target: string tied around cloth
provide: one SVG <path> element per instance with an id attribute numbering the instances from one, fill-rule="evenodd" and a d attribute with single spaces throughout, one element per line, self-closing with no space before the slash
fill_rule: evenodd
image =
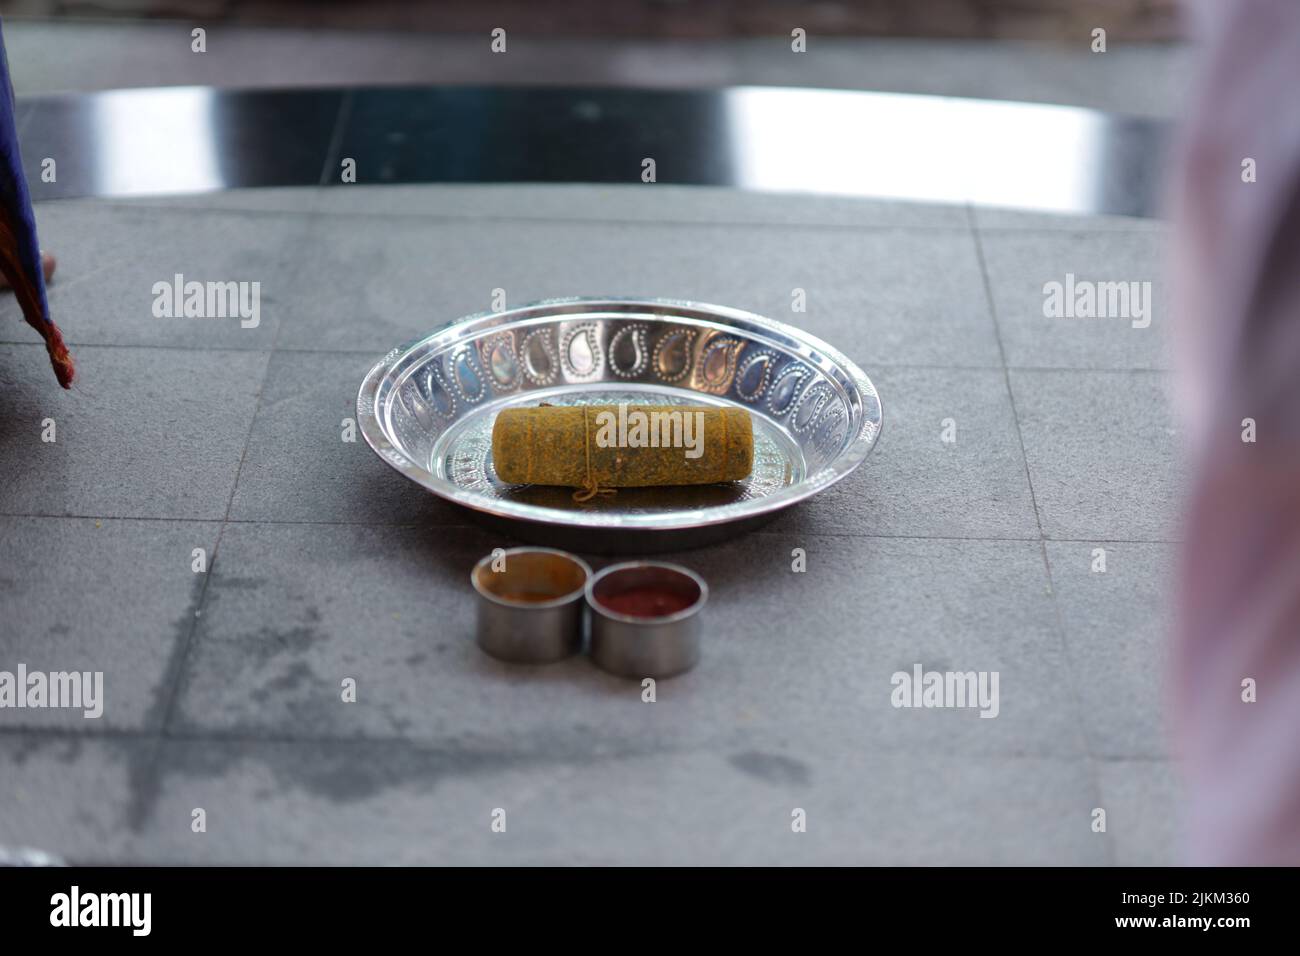
<path id="1" fill-rule="evenodd" d="M 601 488 L 592 471 L 590 446 L 591 434 L 587 406 L 583 406 L 584 447 L 586 480 L 583 487 L 573 492 L 572 499 L 578 503 L 585 503 L 599 496 L 612 496 L 617 493 L 615 488 Z"/>

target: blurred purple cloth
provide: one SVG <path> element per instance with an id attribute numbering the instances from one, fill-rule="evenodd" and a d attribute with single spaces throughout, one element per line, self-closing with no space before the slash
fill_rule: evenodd
<path id="1" fill-rule="evenodd" d="M 1203 57 L 1175 182 L 1175 310 L 1182 353 L 1180 392 L 1191 434 L 1193 478 L 1183 543 L 1175 657 L 1176 730 L 1190 785 L 1188 826 L 1192 864 L 1300 864 L 1300 102 L 1300 2 L 1296 0 L 1195 0 L 1190 4 Z M 1257 181 L 1244 183 L 1242 163 L 1254 159 Z M 1256 701 L 1247 701 L 1246 681 L 1254 681 Z M 1255 441 L 1244 441 L 1253 422 Z"/>
<path id="2" fill-rule="evenodd" d="M 74 376 L 73 363 L 58 328 L 50 317 L 36 227 L 18 142 L 15 100 L 4 45 L 2 21 L 0 24 L 0 270 L 13 290 L 27 322 L 42 335 L 60 384 L 68 388 Z"/>

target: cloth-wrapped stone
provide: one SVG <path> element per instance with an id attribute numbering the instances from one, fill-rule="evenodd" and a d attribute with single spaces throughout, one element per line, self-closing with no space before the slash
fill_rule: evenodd
<path id="1" fill-rule="evenodd" d="M 750 475 L 753 465 L 753 434 L 751 417 L 741 408 L 709 406 L 629 405 L 521 406 L 500 411 L 492 428 L 492 457 L 497 476 L 506 483 L 553 485 L 583 489 L 574 498 L 584 500 L 605 489 L 651 486 L 708 484 L 742 479 Z"/>

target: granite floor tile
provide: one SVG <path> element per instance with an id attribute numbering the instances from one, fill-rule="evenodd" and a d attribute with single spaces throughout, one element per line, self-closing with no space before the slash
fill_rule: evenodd
<path id="1" fill-rule="evenodd" d="M 523 747 L 554 756 L 725 744 L 743 749 L 822 742 L 847 749 L 930 748 L 935 752 L 1071 755 L 1084 752 L 1072 697 L 1060 689 L 1065 663 L 1037 542 L 929 542 L 763 534 L 677 556 L 682 563 L 706 570 L 712 590 L 704 662 L 692 672 L 662 683 L 654 705 L 641 701 L 641 685 L 602 674 L 583 656 L 541 668 L 502 664 L 484 655 L 472 641 L 475 603 L 466 578 L 474 560 L 506 542 L 478 529 L 231 525 L 226 531 L 182 684 L 177 726 L 183 731 L 349 738 L 397 736 L 498 752 Z M 982 719 L 976 709 L 895 708 L 893 675 L 919 664 L 926 670 L 999 671 L 998 716 Z M 809 571 L 792 573 L 792 550 L 807 551 Z M 343 679 L 357 681 L 357 703 L 342 702 Z"/>
<path id="2" fill-rule="evenodd" d="M 57 388 L 41 346 L 0 296 L 14 344 L 0 345 L 0 574 L 0 668 L 104 670 L 104 718 L 50 710 L 0 711 L 0 845 L 37 846 L 77 862 L 203 863 L 1136 864 L 1178 862 L 1177 794 L 1161 728 L 1165 604 L 1181 471 L 1167 386 L 1158 355 L 1087 331 L 1044 345 L 1029 320 L 999 314 L 1011 370 L 1009 396 L 974 239 L 949 207 L 905 208 L 674 187 L 443 187 L 427 191 L 338 187 L 39 207 L 63 263 L 55 283 L 82 377 L 71 394 Z M 859 362 L 880 388 L 886 422 L 879 446 L 856 474 L 754 534 L 666 558 L 700 570 L 711 584 L 703 658 L 693 672 L 657 683 L 655 703 L 581 656 L 539 669 L 499 663 L 475 647 L 470 565 L 493 548 L 513 545 L 390 471 L 363 443 L 340 440 L 362 374 L 386 349 L 488 304 L 499 287 L 511 306 L 554 294 L 664 295 L 734 304 L 807 328 Z M 978 211 L 996 298 L 1027 303 L 1034 262 L 1093 278 L 1150 261 L 1161 230 L 1023 225 Z M 172 331 L 149 312 L 156 263 L 210 264 L 214 257 L 234 280 L 245 263 L 266 268 L 260 329 Z M 982 719 L 977 708 L 895 708 L 893 676 L 923 670 L 998 673 L 998 718 Z M 139 296 L 141 314 L 90 320 L 102 275 L 113 307 Z M 211 552 L 229 502 L 231 519 L 206 579 L 190 569 L 195 546 Z M 305 232 L 275 241 L 255 230 L 282 220 Z M 1094 806 L 1108 808 L 1108 834 L 1090 832 Z M 793 808 L 807 810 L 807 833 L 790 832 Z M 791 289 L 807 291 L 808 312 L 791 312 Z M 191 831 L 193 808 L 206 808 L 208 833 Z M 1092 572 L 1094 546 L 1107 549 L 1107 572 Z M 496 807 L 508 812 L 507 834 L 491 832 Z M 40 441 L 45 418 L 56 420 L 57 442 Z M 356 702 L 343 701 L 343 679 L 356 680 Z M 117 246 L 149 253 L 124 265 Z"/>
<path id="3" fill-rule="evenodd" d="M 738 685 L 727 693 L 728 698 L 761 702 L 762 730 L 789 738 L 802 728 L 808 741 L 825 741 L 845 748 L 900 748 L 920 753 L 1072 755 L 1083 748 L 1074 699 L 1062 682 L 1067 670 L 1040 552 L 1035 543 L 837 537 L 760 533 L 699 555 L 681 554 L 682 563 L 706 569 L 719 607 L 711 626 L 717 629 L 715 678 Z M 900 708 L 894 695 L 896 675 L 913 673 L 917 664 L 925 671 L 998 672 L 1000 702 L 997 718 L 979 718 L 972 710 Z M 807 571 L 793 571 L 796 548 L 804 549 Z"/>
<path id="4" fill-rule="evenodd" d="M 88 198 L 58 202 L 59 208 L 77 205 L 105 207 L 110 209 L 161 210 L 182 210 L 192 212 L 207 210 L 229 213 L 247 212 L 308 215 L 315 212 L 326 190 L 318 186 L 284 186 L 272 187 L 235 188 L 200 193 L 121 198 Z"/>
<path id="5" fill-rule="evenodd" d="M 1092 864 L 1104 862 L 1104 843 L 1087 826 L 1097 796 L 1084 762 L 1014 758 L 930 757 L 920 754 L 822 751 L 802 754 L 671 752 L 547 761 L 525 750 L 499 755 L 394 745 L 185 742 L 167 747 L 155 813 L 130 851 L 138 862 L 178 863 L 527 864 Z M 195 805 L 208 811 L 208 833 L 195 836 L 188 826 Z M 793 832 L 794 810 L 803 810 L 807 831 Z M 492 832 L 495 811 L 506 829 Z"/>
<path id="6" fill-rule="evenodd" d="M 48 287 L 50 309 L 70 345 L 157 346 L 193 348 L 269 349 L 272 345 L 309 219 L 274 213 L 239 212 L 85 202 L 45 202 L 35 207 L 42 246 L 57 255 L 59 267 Z M 173 291 L 164 299 L 159 282 L 174 290 L 178 274 L 184 283 L 222 283 L 220 299 L 213 295 L 210 313 L 204 285 L 204 318 L 184 315 L 187 294 L 177 303 Z M 4 341 L 26 343 L 37 337 L 22 321 L 16 301 L 7 293 L 0 297 L 0 330 Z M 238 296 L 227 300 L 229 282 L 251 284 L 237 288 Z"/>
<path id="7" fill-rule="evenodd" d="M 1165 757 L 1170 744 L 1164 720 L 1168 666 L 1167 653 L 1171 630 L 1169 605 L 1176 547 L 1160 544 L 1097 543 L 1081 542 L 1047 542 L 1052 579 L 1065 631 L 1067 647 L 1080 694 L 1092 754 L 1114 757 Z"/>
<path id="8" fill-rule="evenodd" d="M 42 850 L 72 864 L 117 864 L 128 858 L 139 820 L 139 809 L 145 804 L 153 776 L 151 766 L 153 745 L 149 741 L 126 738 L 90 738 L 80 735 L 0 735 L 0 844 L 11 849 L 25 848 Z"/>
<path id="9" fill-rule="evenodd" d="M 1178 510 L 1184 474 L 1175 418 L 1169 399 L 1170 380 L 1166 374 L 1134 372 L 1012 371 L 1010 378 L 1042 528 L 1048 539 L 1169 540 L 1178 537 Z"/>
<path id="10" fill-rule="evenodd" d="M 878 443 L 862 467 L 843 481 L 778 518 L 772 528 L 793 533 L 842 533 L 997 538 L 1037 538 L 1038 530 L 1010 400 L 1002 370 L 884 368 L 869 371 L 881 397 L 885 423 Z"/>
<path id="11" fill-rule="evenodd" d="M 1113 231 L 1155 233 L 1167 236 L 1172 229 L 1167 219 L 1112 215 L 1093 215 L 1054 213 L 994 207 L 972 206 L 971 211 L 976 226 L 983 232 L 1005 230 L 1042 232 L 1093 233 Z"/>
<path id="12" fill-rule="evenodd" d="M 1008 367 L 1104 369 L 1167 369 L 1170 365 L 1169 343 L 1171 314 L 1167 286 L 1163 278 L 1165 239 L 1161 232 L 1009 232 L 981 231 L 981 243 Z M 1049 283 L 1059 283 L 1062 299 L 1078 304 L 1084 291 L 1095 296 L 1095 308 L 1107 317 L 1045 315 L 1049 297 L 1045 290 Z M 1118 284 L 1114 302 L 1105 284 Z"/>
<path id="13" fill-rule="evenodd" d="M 1160 760 L 1099 761 L 1098 768 L 1103 807 L 1107 809 L 1107 838 L 1112 842 L 1114 863 L 1123 866 L 1179 866 L 1188 862 L 1184 847 L 1184 827 L 1182 811 L 1182 787 L 1177 763 Z"/>
<path id="14" fill-rule="evenodd" d="M 202 549 L 204 566 L 212 554 L 219 527 L 218 523 L 42 518 L 0 518 L 0 669 L 14 674 L 21 664 L 28 673 L 73 672 L 102 674 L 96 703 L 101 715 L 87 719 L 85 708 L 0 709 L 0 731 L 18 727 L 58 727 L 92 733 L 110 730 L 142 730 L 160 728 L 170 696 L 173 663 L 189 637 L 205 574 L 194 571 L 195 549 Z"/>
<path id="15" fill-rule="evenodd" d="M 472 641 L 474 603 L 467 578 L 473 562 L 493 548 L 511 543 L 471 529 L 366 527 L 358 525 L 287 525 L 233 524 L 226 529 L 184 675 L 176 724 L 185 731 L 218 730 L 251 734 L 284 733 L 327 736 L 438 734 L 453 728 L 474 732 L 474 718 L 463 724 L 444 694 L 450 691 L 464 703 L 504 690 L 531 671 L 511 672 L 480 656 Z M 357 703 L 344 703 L 341 689 L 345 677 L 357 681 Z M 557 669 L 544 669 L 541 683 L 556 686 Z"/>
<path id="16" fill-rule="evenodd" d="M 392 470 L 371 451 L 355 426 L 348 432 L 355 440 L 345 441 L 344 419 L 356 420 L 356 392 L 374 357 L 344 354 L 277 352 L 271 358 L 264 390 L 231 508 L 232 521 L 331 521 L 388 524 L 419 521 L 458 524 L 468 520 L 462 512 Z"/>
<path id="17" fill-rule="evenodd" d="M 256 352 L 80 347 L 73 349 L 78 371 L 76 388 L 66 392 L 57 386 L 43 346 L 0 346 L 0 514 L 219 519 L 226 513 L 268 357 Z"/>
<path id="18" fill-rule="evenodd" d="M 322 190 L 318 209 L 331 214 L 412 215 L 524 219 L 733 224 L 785 226 L 810 225 L 869 228 L 942 228 L 961 231 L 969 225 L 964 205 L 889 201 L 842 197 L 751 192 L 729 188 L 664 184 L 467 184 L 353 185 Z"/>
<path id="19" fill-rule="evenodd" d="M 718 303 L 748 309 L 806 328 L 870 370 L 874 364 L 998 365 L 996 335 L 987 307 L 973 241 L 967 231 L 777 229 L 696 225 L 441 221 L 348 216 L 322 217 L 302 254 L 304 261 L 279 340 L 280 348 L 374 351 L 376 357 L 461 315 L 488 310 L 495 289 L 503 289 L 508 308 L 544 298 L 577 295 L 656 296 Z M 797 289 L 803 289 L 807 312 L 793 312 Z"/>

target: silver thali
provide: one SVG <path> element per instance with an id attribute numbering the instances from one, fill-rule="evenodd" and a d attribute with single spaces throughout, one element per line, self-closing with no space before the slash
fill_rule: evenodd
<path id="1" fill-rule="evenodd" d="M 483 313 L 454 321 L 413 344 L 390 351 L 365 377 L 357 398 L 358 423 L 369 446 L 400 473 L 514 537 L 588 552 L 648 552 L 704 545 L 753 527 L 841 479 L 860 464 L 878 439 L 882 421 L 881 405 L 872 382 L 854 363 L 820 340 L 782 323 L 730 308 L 682 301 L 576 298 L 541 302 L 508 311 Z M 754 427 L 754 469 L 747 480 L 717 485 L 626 489 L 582 503 L 574 502 L 571 488 L 508 485 L 496 478 L 491 459 L 491 430 L 496 415 L 503 407 L 541 404 L 733 404 L 750 412 Z"/>

